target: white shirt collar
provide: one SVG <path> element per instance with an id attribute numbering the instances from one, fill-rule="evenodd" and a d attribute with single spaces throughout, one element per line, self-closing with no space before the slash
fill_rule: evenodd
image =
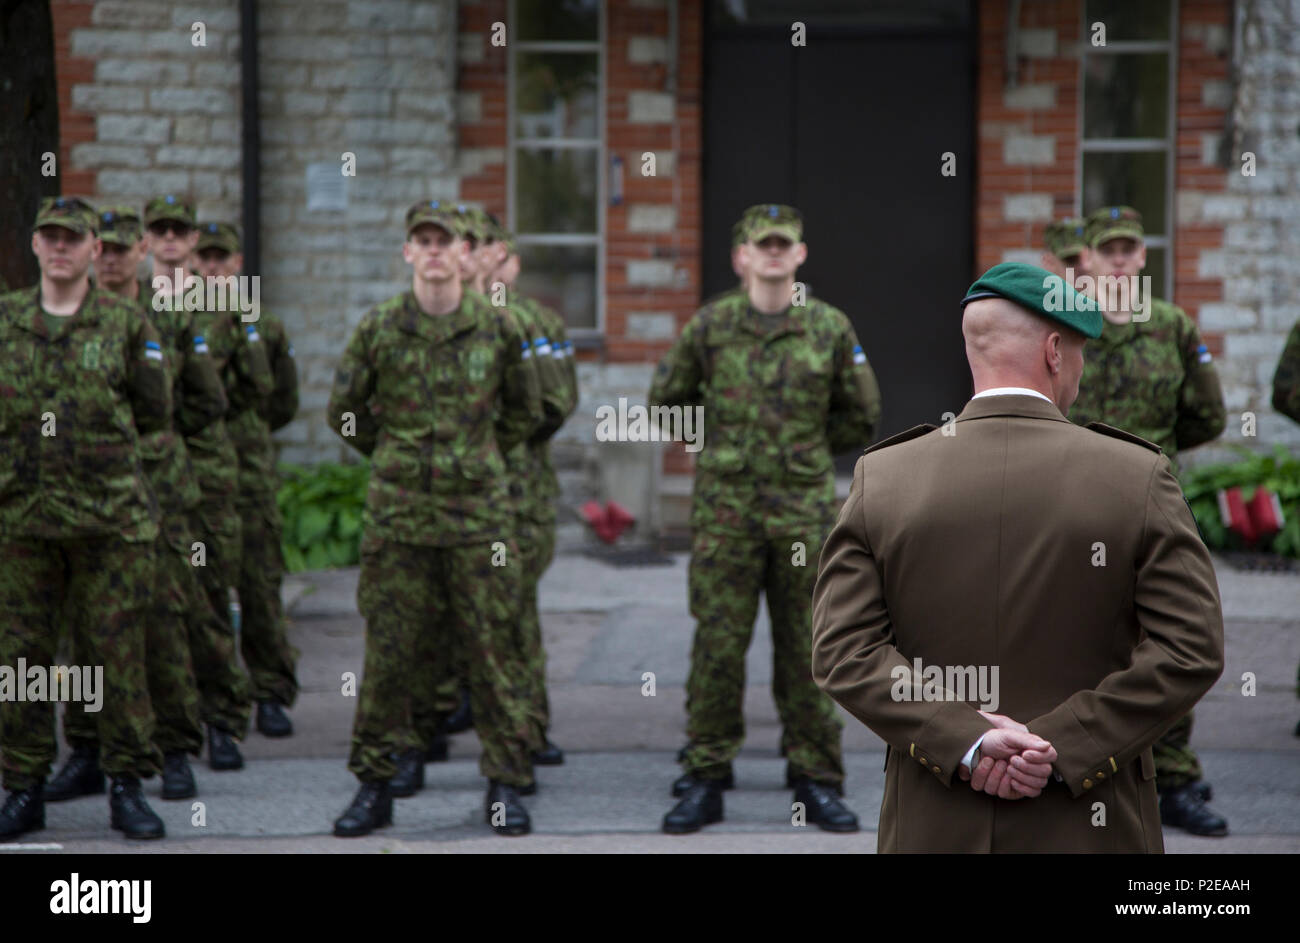
<path id="1" fill-rule="evenodd" d="M 1052 402 L 1047 396 L 1036 390 L 1026 388 L 1012 387 L 1006 387 L 1004 388 L 997 388 L 987 389 L 975 394 L 972 399 L 994 396 L 1007 395 L 1025 395 L 1039 398 L 1050 403 Z"/>

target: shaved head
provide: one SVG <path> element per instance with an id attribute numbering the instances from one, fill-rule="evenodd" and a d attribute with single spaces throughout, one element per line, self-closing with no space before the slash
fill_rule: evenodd
<path id="1" fill-rule="evenodd" d="M 1076 397 L 1082 368 L 1083 335 L 1036 315 L 1007 299 L 986 298 L 970 302 L 964 309 L 962 327 L 966 349 L 976 392 L 1000 387 L 1020 387 L 1036 390 L 1048 396 L 1064 414 Z"/>

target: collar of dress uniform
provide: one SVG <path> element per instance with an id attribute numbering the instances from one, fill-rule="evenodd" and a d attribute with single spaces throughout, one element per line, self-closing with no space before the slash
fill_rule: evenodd
<path id="1" fill-rule="evenodd" d="M 1001 416 L 1012 416 L 1068 422 L 1055 405 L 1044 396 L 1033 391 L 1024 393 L 1015 393 L 1004 395 L 988 395 L 972 397 L 960 415 L 955 418 L 957 422 Z"/>
<path id="2" fill-rule="evenodd" d="M 1048 397 L 1039 391 L 1027 388 L 1017 387 L 1002 387 L 998 388 L 990 388 L 974 394 L 973 399 L 995 396 L 1012 395 L 1027 395 L 1037 397 L 1050 403 L 1052 401 Z"/>

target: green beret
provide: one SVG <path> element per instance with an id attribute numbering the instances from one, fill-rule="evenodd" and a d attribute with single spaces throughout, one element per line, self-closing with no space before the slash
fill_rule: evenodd
<path id="1" fill-rule="evenodd" d="M 1069 218 L 1049 223 L 1044 234 L 1046 249 L 1059 259 L 1064 259 L 1078 254 L 1089 247 L 1086 237 L 1087 220 L 1081 218 Z"/>
<path id="2" fill-rule="evenodd" d="M 1087 234 L 1089 245 L 1095 248 L 1103 242 L 1117 238 L 1130 238 L 1141 241 L 1144 237 L 1144 229 L 1141 213 L 1135 209 L 1127 206 L 1109 206 L 1099 208 L 1087 217 Z"/>
<path id="3" fill-rule="evenodd" d="M 999 297 L 1013 302 L 1034 314 L 1047 318 L 1093 339 L 1102 336 L 1103 320 L 1094 300 L 1076 290 L 1061 277 L 1036 266 L 1017 262 L 1004 262 L 992 267 L 971 285 L 961 303 L 962 309 L 970 302 L 984 298 Z"/>

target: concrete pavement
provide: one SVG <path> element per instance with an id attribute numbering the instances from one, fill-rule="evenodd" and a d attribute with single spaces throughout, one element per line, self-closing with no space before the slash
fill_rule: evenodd
<path id="1" fill-rule="evenodd" d="M 355 699 L 341 694 L 341 675 L 362 670 L 363 624 L 355 608 L 356 569 L 291 576 L 285 584 L 292 639 L 301 650 L 302 695 L 292 714 L 297 734 L 288 740 L 268 740 L 252 732 L 243 747 L 248 766 L 240 773 L 213 773 L 202 760 L 194 764 L 201 796 L 192 802 L 162 802 L 156 778 L 145 790 L 168 827 L 167 841 L 131 845 L 107 829 L 107 799 L 97 796 L 47 806 L 47 829 L 24 837 L 28 844 L 53 844 L 79 852 L 647 852 L 872 852 L 883 783 L 883 743 L 847 714 L 844 740 L 849 777 L 846 800 L 862 818 L 864 831 L 847 837 L 791 825 L 791 793 L 783 785 L 784 762 L 778 755 L 779 724 L 769 690 L 771 651 L 766 613 L 761 611 L 748 659 L 747 743 L 736 765 L 738 788 L 726 794 L 726 821 L 695 836 L 660 835 L 659 822 L 672 803 L 667 786 L 678 773 L 673 754 L 683 741 L 685 680 L 693 625 L 686 610 L 686 556 L 677 554 L 669 565 L 618 568 L 576 553 L 558 556 L 542 584 L 541 603 L 551 686 L 553 737 L 568 753 L 565 766 L 538 769 L 540 792 L 527 801 L 536 833 L 516 840 L 494 837 L 483 822 L 477 741 L 472 733 L 454 737 L 450 762 L 426 765 L 427 788 L 414 798 L 395 801 L 395 826 L 363 839 L 336 840 L 328 832 L 357 786 L 345 765 Z M 1193 741 L 1216 793 L 1213 805 L 1231 822 L 1230 838 L 1204 839 L 1167 831 L 1165 844 L 1171 853 L 1300 852 L 1300 740 L 1291 735 L 1300 711 L 1294 692 L 1296 663 L 1300 655 L 1300 576 L 1242 573 L 1217 560 L 1227 619 L 1227 666 L 1223 678 L 1197 709 Z M 1242 675 L 1255 673 L 1256 694 L 1242 695 Z M 654 674 L 655 696 L 643 695 L 647 672 Z"/>

